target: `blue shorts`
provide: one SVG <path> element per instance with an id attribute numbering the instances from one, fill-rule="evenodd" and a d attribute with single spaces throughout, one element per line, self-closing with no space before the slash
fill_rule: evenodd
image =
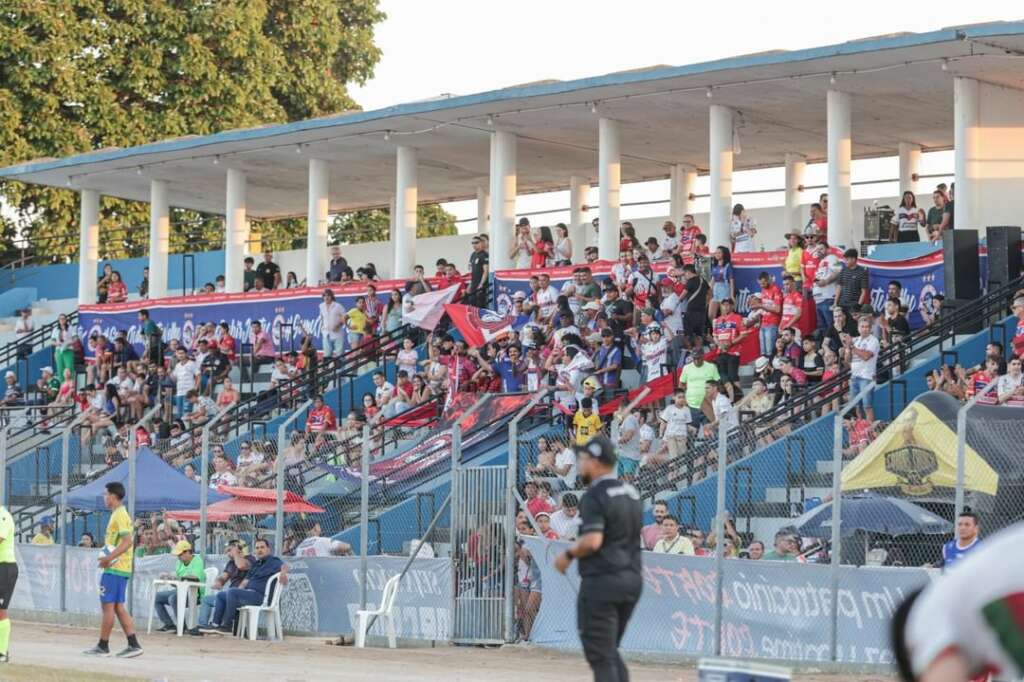
<path id="1" fill-rule="evenodd" d="M 105 572 L 102 574 L 99 587 L 100 599 L 100 603 L 124 603 L 126 600 L 127 588 L 129 579 L 128 577 Z"/>
<path id="2" fill-rule="evenodd" d="M 640 462 L 637 460 L 621 457 L 618 459 L 619 471 L 619 475 L 633 475 L 639 467 Z"/>

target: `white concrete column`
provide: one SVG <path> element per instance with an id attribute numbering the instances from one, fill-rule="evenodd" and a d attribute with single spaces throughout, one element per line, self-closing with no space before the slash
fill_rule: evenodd
<path id="1" fill-rule="evenodd" d="M 491 200 L 490 223 L 491 227 L 489 256 L 491 265 L 490 271 L 512 268 L 512 260 L 509 255 L 514 230 L 517 187 L 517 139 L 515 134 L 507 131 L 496 131 L 492 133 L 491 186 Z"/>
<path id="2" fill-rule="evenodd" d="M 851 163 L 852 153 L 851 130 L 851 99 L 848 93 L 831 90 L 827 92 L 827 139 L 828 161 L 828 230 L 830 242 L 843 245 L 849 248 L 858 248 L 859 233 L 862 229 L 855 231 L 852 216 L 851 181 Z"/>
<path id="3" fill-rule="evenodd" d="M 149 256 L 148 260 L 149 274 L 148 295 L 150 299 L 157 299 L 167 296 L 168 290 L 168 266 L 170 219 L 170 210 L 166 181 L 153 179 L 150 183 L 150 211 Z"/>
<path id="4" fill-rule="evenodd" d="M 328 259 L 328 222 L 330 171 L 327 161 L 310 157 L 308 167 L 308 200 L 307 225 L 306 270 L 305 279 L 307 286 L 316 286 L 325 279 Z"/>
<path id="5" fill-rule="evenodd" d="M 395 226 L 393 278 L 407 278 L 412 276 L 415 263 L 418 201 L 418 183 L 417 174 L 418 154 L 415 148 L 400 145 L 397 149 L 397 165 L 394 221 Z"/>
<path id="6" fill-rule="evenodd" d="M 958 229 L 982 229 L 977 210 L 978 183 L 981 177 L 980 158 L 982 152 L 980 146 L 980 107 L 979 84 L 976 80 L 957 76 L 954 80 L 954 172 L 955 176 L 954 213 L 954 227 Z"/>
<path id="7" fill-rule="evenodd" d="M 599 232 L 598 239 L 599 259 L 615 261 L 618 257 L 620 218 L 620 198 L 621 170 L 619 124 L 614 119 L 601 118 L 599 122 Z"/>
<path id="8" fill-rule="evenodd" d="M 709 147 L 710 159 L 710 210 L 708 230 L 708 246 L 712 251 L 719 246 L 728 246 L 732 206 L 733 142 L 734 114 L 732 109 L 723 105 L 710 105 L 710 143 Z"/>
<path id="9" fill-rule="evenodd" d="M 683 164 L 676 164 L 671 167 L 670 174 L 670 196 L 669 219 L 678 227 L 681 223 L 684 215 L 693 213 L 690 195 L 694 190 L 697 176 L 696 168 Z"/>
<path id="10" fill-rule="evenodd" d="M 489 215 L 490 207 L 490 194 L 488 188 L 481 187 L 477 187 L 477 234 L 485 233 L 489 233 L 490 227 Z"/>
<path id="11" fill-rule="evenodd" d="M 99 215 L 100 193 L 94 190 L 82 189 L 80 195 L 80 233 L 78 301 L 80 305 L 97 303 L 97 286 L 98 274 L 97 270 L 99 245 Z"/>
<path id="12" fill-rule="evenodd" d="M 788 153 L 785 156 L 785 165 L 784 204 L 785 232 L 795 231 L 800 232 L 805 222 L 804 218 L 801 214 L 800 203 L 800 188 L 803 184 L 806 167 L 806 157 L 800 154 Z"/>
<path id="13" fill-rule="evenodd" d="M 901 197 L 903 192 L 910 191 L 917 194 L 918 190 L 918 182 L 915 178 L 919 172 L 921 153 L 921 149 L 920 145 L 904 142 L 900 142 L 898 146 L 899 162 L 899 182 Z"/>
<path id="14" fill-rule="evenodd" d="M 388 239 L 389 243 L 394 244 L 395 240 L 396 229 L 397 207 L 395 194 L 390 196 L 388 210 L 389 220 L 389 235 Z"/>
<path id="15" fill-rule="evenodd" d="M 247 180 L 244 172 L 236 169 L 228 169 L 226 179 L 225 244 L 225 289 L 227 293 L 241 293 L 244 289 L 243 262 L 248 245 L 248 228 L 246 214 L 246 190 Z"/>
<path id="16" fill-rule="evenodd" d="M 570 177 L 570 211 L 569 236 L 572 243 L 574 262 L 584 262 L 583 252 L 588 243 L 588 232 L 592 233 L 587 205 L 590 188 L 587 178 L 575 175 Z"/>

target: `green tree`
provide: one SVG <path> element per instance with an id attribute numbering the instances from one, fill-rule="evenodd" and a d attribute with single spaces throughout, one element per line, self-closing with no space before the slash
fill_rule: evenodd
<path id="1" fill-rule="evenodd" d="M 357 108 L 346 87 L 350 83 L 365 83 L 381 55 L 373 40 L 374 25 L 384 18 L 376 0 L 13 0 L 5 4 L 0 29 L 0 166 L 42 157 L 59 157 L 114 146 L 130 146 L 166 138 L 319 116 Z M 30 238 L 41 254 L 63 260 L 77 254 L 78 194 L 64 189 L 44 188 L 0 181 L 0 193 L 15 215 L 1 217 L 0 237 L 8 248 L 15 234 Z M 121 228 L 148 224 L 147 205 L 104 197 L 101 209 L 101 254 L 114 257 L 144 250 L 146 229 L 126 231 Z M 176 210 L 172 220 L 192 226 L 192 233 L 174 230 L 172 249 L 185 249 L 190 240 L 215 240 L 216 219 Z"/>
<path id="2" fill-rule="evenodd" d="M 372 209 L 340 214 L 335 216 L 329 228 L 329 237 L 332 242 L 353 243 L 360 243 L 378 241 L 385 241 L 389 240 L 390 222 L 389 211 L 385 209 Z M 447 212 L 438 203 L 418 206 L 417 237 L 432 237 L 458 234 L 454 215 Z"/>

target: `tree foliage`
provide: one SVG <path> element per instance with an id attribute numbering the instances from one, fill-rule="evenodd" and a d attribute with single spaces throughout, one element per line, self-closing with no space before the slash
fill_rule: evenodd
<path id="1" fill-rule="evenodd" d="M 358 243 L 378 241 L 385 241 L 389 239 L 390 223 L 389 210 L 373 209 L 336 215 L 329 228 L 329 236 L 332 242 L 349 243 Z M 430 237 L 454 235 L 458 233 L 455 223 L 455 216 L 445 211 L 439 204 L 419 205 L 417 221 L 417 237 Z"/>
<path id="2" fill-rule="evenodd" d="M 160 139 L 308 118 L 356 108 L 346 84 L 366 82 L 381 55 L 373 40 L 374 25 L 384 18 L 376 0 L 10 0 L 0 7 L 0 166 L 42 157 L 60 157 L 113 146 L 132 146 Z M 40 253 L 62 259 L 78 252 L 78 194 L 69 190 L 0 182 L 0 194 L 15 214 L 0 217 L 6 247 L 17 234 L 30 238 Z M 114 257 L 137 253 L 147 239 L 145 228 L 128 232 L 116 228 L 148 224 L 148 205 L 104 197 L 101 208 L 101 254 Z M 190 227 L 172 230 L 172 250 L 186 250 L 189 242 L 219 240 L 219 219 L 206 219 L 191 212 L 175 211 L 172 220 Z M 292 229 L 304 231 L 304 221 L 290 221 Z"/>

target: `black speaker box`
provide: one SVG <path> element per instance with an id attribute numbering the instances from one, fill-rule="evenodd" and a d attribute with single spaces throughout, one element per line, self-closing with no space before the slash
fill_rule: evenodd
<path id="1" fill-rule="evenodd" d="M 990 226 L 985 229 L 988 254 L 988 289 L 991 291 L 1019 278 L 1022 272 L 1021 231 L 1020 226 Z"/>
<path id="2" fill-rule="evenodd" d="M 951 299 L 962 300 L 972 300 L 981 297 L 980 266 L 978 250 L 979 238 L 977 230 L 955 229 L 943 235 L 945 295 L 947 302 Z"/>

